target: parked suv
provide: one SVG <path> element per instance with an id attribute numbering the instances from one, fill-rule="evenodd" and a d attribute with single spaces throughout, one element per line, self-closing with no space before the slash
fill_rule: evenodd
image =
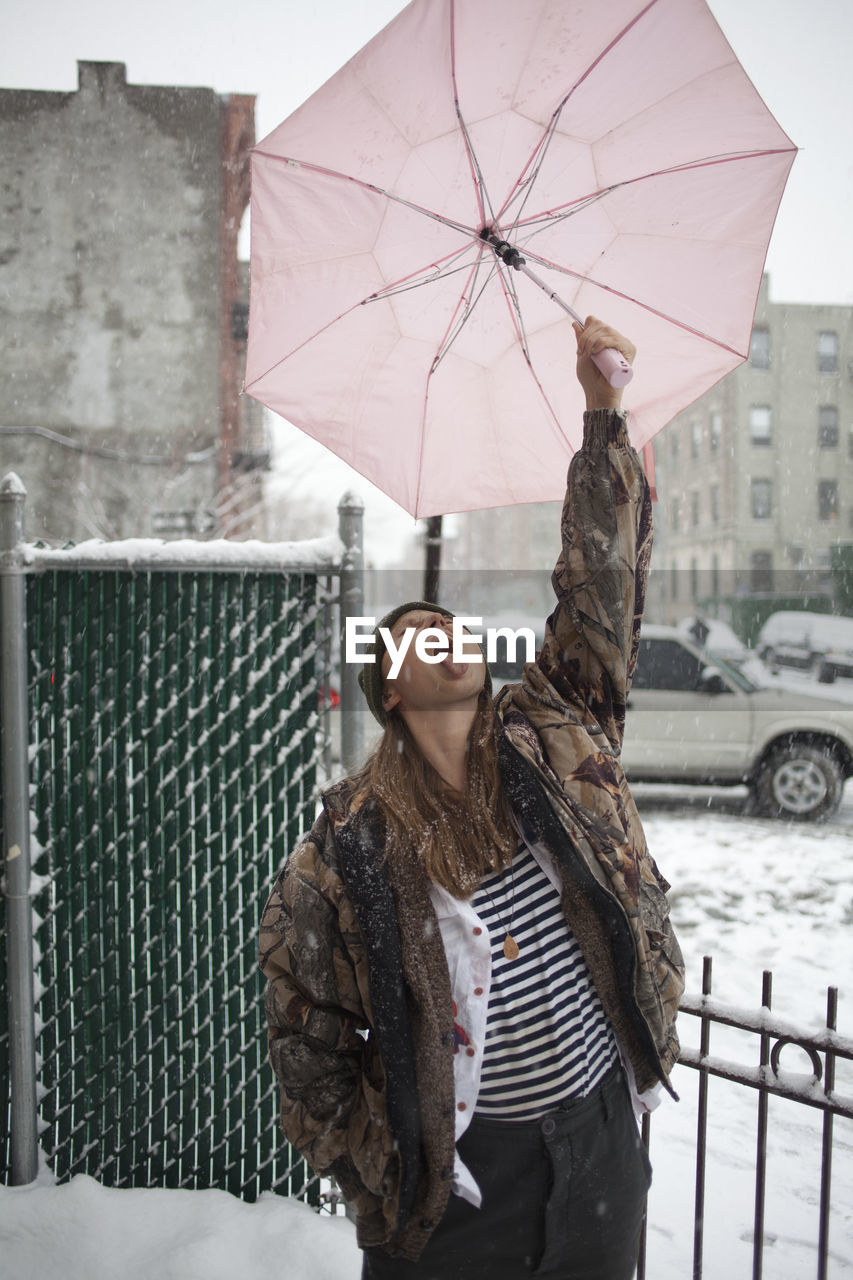
<path id="1" fill-rule="evenodd" d="M 630 781 L 668 781 L 750 786 L 759 813 L 799 820 L 827 818 L 838 806 L 846 778 L 853 774 L 853 706 L 839 705 L 829 698 L 756 685 L 748 676 L 698 646 L 674 628 L 647 625 L 642 632 L 638 663 L 628 703 L 623 763 Z"/>
<path id="2" fill-rule="evenodd" d="M 831 683 L 839 676 L 853 676 L 853 618 L 832 616 L 805 611 L 778 611 L 769 617 L 760 631 L 757 646 L 758 656 L 770 667 L 786 666 L 815 671 L 821 683 Z"/>

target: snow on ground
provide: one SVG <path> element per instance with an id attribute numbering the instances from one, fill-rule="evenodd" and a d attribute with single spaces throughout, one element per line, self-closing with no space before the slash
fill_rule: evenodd
<path id="1" fill-rule="evenodd" d="M 352 1224 L 343 1217 L 319 1216 L 304 1205 L 267 1193 L 251 1206 L 224 1192 L 150 1189 L 124 1190 L 104 1188 L 91 1178 L 79 1175 L 65 1185 L 0 1189 L 0 1275 L 5 1280 L 155 1280 L 353 1280 L 360 1276 L 360 1257 Z"/>
<path id="2" fill-rule="evenodd" d="M 672 911 L 688 965 L 688 990 L 700 991 L 702 955 L 714 956 L 714 996 L 743 1007 L 758 1008 L 763 968 L 774 973 L 773 1009 L 780 1017 L 816 1028 L 822 1023 L 827 985 L 839 985 L 839 1032 L 853 1038 L 853 781 L 834 820 L 822 825 L 792 825 L 744 816 L 745 791 L 655 786 L 635 789 L 651 849 L 672 886 Z M 331 1219 L 269 1194 L 250 1206 L 217 1191 L 109 1190 L 82 1176 L 58 1187 L 47 1185 L 44 1181 L 29 1188 L 0 1189 L 0 1275 L 5 1280 L 115 1280 L 236 1280 L 356 1280 L 361 1268 L 352 1225 L 344 1218 Z M 716 1079 L 710 1083 L 705 1280 L 745 1280 L 752 1275 L 752 1214 L 757 1093 Z M 781 1099 L 771 1099 L 764 1280 L 808 1280 L 816 1274 L 821 1112 Z M 674 1075 L 681 1102 L 664 1101 L 652 1120 L 652 1155 L 656 1173 L 651 1195 L 647 1274 L 655 1280 L 683 1280 L 692 1273 L 697 1073 L 683 1066 Z M 829 1280 L 853 1277 L 853 1121 L 836 1119 Z M 756 1065 L 756 1038 L 714 1027 L 710 1052 Z M 789 1071 L 807 1071 L 799 1051 L 787 1049 L 780 1064 Z M 698 1021 L 682 1018 L 682 1042 L 698 1047 Z M 839 1065 L 837 1091 L 853 1096 L 853 1070 Z"/>

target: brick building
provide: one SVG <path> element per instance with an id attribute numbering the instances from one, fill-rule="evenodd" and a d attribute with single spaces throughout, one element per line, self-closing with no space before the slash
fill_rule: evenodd
<path id="1" fill-rule="evenodd" d="M 257 414 L 239 394 L 245 353 L 246 281 L 237 257 L 237 237 L 249 195 L 248 156 L 254 141 L 254 97 L 218 95 L 211 89 L 127 84 L 124 63 L 79 62 L 79 87 L 74 93 L 0 89 L 0 473 L 16 470 L 28 489 L 27 536 L 60 543 L 83 538 L 245 532 L 265 447 Z"/>

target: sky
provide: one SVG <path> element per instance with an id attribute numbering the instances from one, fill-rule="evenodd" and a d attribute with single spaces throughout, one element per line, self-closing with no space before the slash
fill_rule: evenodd
<path id="1" fill-rule="evenodd" d="M 28 4 L 0 0 L 3 39 L 0 43 L 0 87 L 76 90 L 78 60 L 124 61 L 130 83 L 206 86 L 223 93 L 255 93 L 257 138 L 269 132 L 405 6 L 398 0 L 153 0 L 125 5 L 109 0 L 28 0 Z M 853 43 L 853 4 L 848 0 L 710 0 L 711 9 L 770 110 L 800 149 L 782 203 L 767 257 L 773 301 L 853 304 L 853 237 L 848 233 L 853 197 L 853 80 L 848 69 Z M 337 461 L 329 464 L 323 479 L 337 497 L 354 482 L 379 520 L 380 542 L 389 545 L 383 519 L 401 511 Z M 306 446 L 292 444 L 289 432 L 277 432 L 278 448 L 296 454 L 281 471 L 313 474 L 315 454 Z M 413 531 L 415 523 L 407 516 L 394 529 Z"/>

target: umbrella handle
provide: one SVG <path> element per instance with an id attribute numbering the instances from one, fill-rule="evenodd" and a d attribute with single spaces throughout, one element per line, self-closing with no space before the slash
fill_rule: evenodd
<path id="1" fill-rule="evenodd" d="M 624 388 L 633 379 L 633 370 L 621 352 L 613 348 L 607 348 L 592 356 L 593 362 L 612 387 L 617 388 Z"/>
<path id="2" fill-rule="evenodd" d="M 496 256 L 508 266 L 520 271 L 541 289 L 574 320 L 583 328 L 582 317 L 537 275 L 532 271 L 519 251 L 506 241 L 498 238 L 492 227 L 484 227 L 479 236 L 494 249 Z M 594 363 L 611 386 L 615 388 L 624 388 L 633 379 L 633 369 L 620 352 L 612 348 L 606 348 L 592 357 Z"/>

